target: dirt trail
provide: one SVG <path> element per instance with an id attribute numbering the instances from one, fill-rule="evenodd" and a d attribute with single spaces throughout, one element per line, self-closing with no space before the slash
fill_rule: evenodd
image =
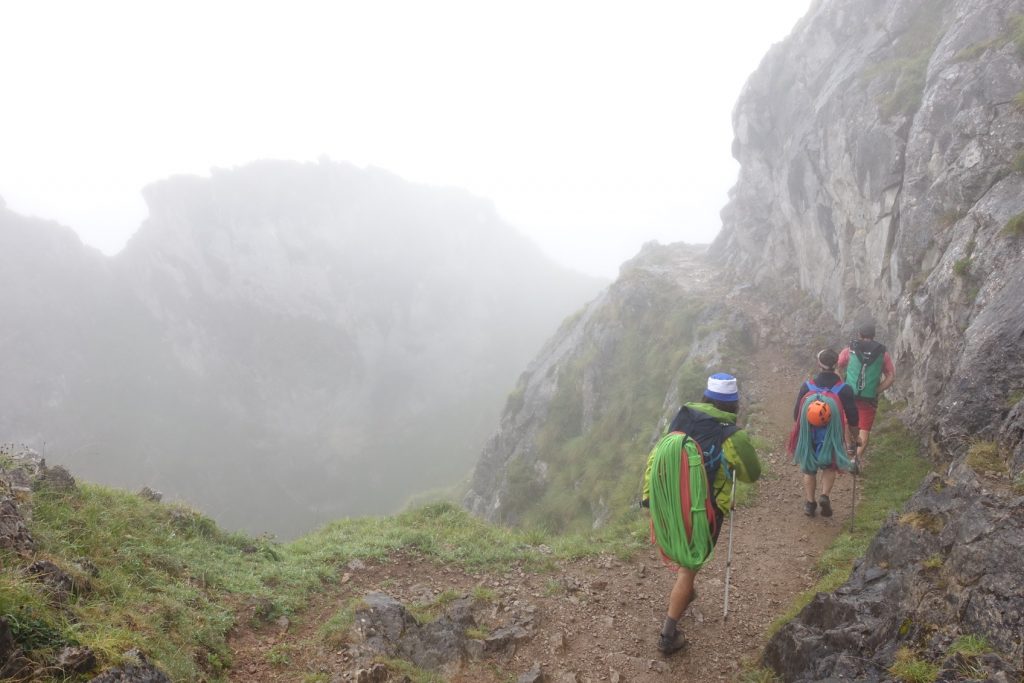
<path id="1" fill-rule="evenodd" d="M 513 615 L 532 617 L 536 632 L 510 655 L 472 662 L 445 674 L 445 680 L 508 682 L 540 662 L 548 681 L 699 681 L 732 680 L 742 659 L 756 657 L 763 645 L 765 628 L 787 608 L 793 598 L 814 583 L 815 560 L 849 520 L 851 509 L 851 477 L 841 474 L 833 492 L 835 514 L 831 519 L 803 516 L 800 474 L 784 454 L 797 387 L 811 367 L 795 368 L 766 351 L 753 359 L 751 377 L 740 377 L 741 387 L 752 408 L 753 432 L 771 445 L 759 454 L 767 469 L 753 505 L 736 510 L 728 622 L 722 616 L 728 524 L 724 527 L 714 559 L 697 575 L 698 598 L 680 623 L 691 642 L 687 649 L 667 659 L 658 654 L 656 644 L 674 574 L 664 567 L 653 548 L 626 562 L 610 557 L 561 564 L 561 574 L 529 574 L 515 569 L 498 574 L 473 573 L 426 563 L 420 558 L 400 557 L 353 572 L 350 578 L 318 598 L 307 612 L 285 630 L 273 625 L 261 631 L 240 630 L 231 641 L 235 651 L 232 681 L 307 681 L 319 671 L 323 681 L 352 681 L 356 666 L 347 647 L 328 648 L 318 639 L 318 627 L 352 599 L 380 589 L 408 605 L 446 590 L 467 591 L 483 585 L 498 596 L 483 627 L 505 626 Z"/>

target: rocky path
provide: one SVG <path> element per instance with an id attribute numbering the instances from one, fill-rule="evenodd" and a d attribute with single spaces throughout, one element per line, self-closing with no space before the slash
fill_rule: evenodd
<path id="1" fill-rule="evenodd" d="M 362 680 L 403 680 L 398 673 L 371 675 L 356 639 L 327 646 L 319 635 L 320 626 L 340 609 L 371 591 L 380 590 L 405 604 L 428 603 L 447 590 L 488 596 L 474 611 L 482 631 L 513 625 L 525 626 L 529 635 L 461 666 L 442 671 L 443 680 L 508 682 L 539 666 L 547 681 L 582 683 L 586 681 L 706 681 L 734 679 L 742 660 L 758 656 L 767 626 L 786 609 L 794 597 L 814 583 L 815 559 L 850 519 L 851 477 L 841 475 L 833 493 L 836 514 L 830 519 L 803 516 L 800 476 L 783 452 L 796 390 L 809 369 L 793 367 L 766 355 L 753 359 L 757 373 L 740 381 L 751 404 L 752 431 L 771 445 L 760 454 L 767 467 L 754 502 L 735 513 L 729 618 L 722 620 L 728 524 L 723 530 L 715 558 L 697 577 L 698 598 L 680 623 L 691 642 L 687 650 L 665 659 L 656 652 L 656 641 L 675 574 L 664 567 L 653 548 L 625 562 L 612 556 L 561 564 L 557 574 L 532 574 L 513 567 L 499 574 L 471 573 L 402 556 L 374 565 L 355 564 L 344 580 L 320 597 L 295 623 L 272 625 L 258 631 L 240 630 L 231 641 L 235 650 L 232 681 L 355 681 L 363 668 Z"/>

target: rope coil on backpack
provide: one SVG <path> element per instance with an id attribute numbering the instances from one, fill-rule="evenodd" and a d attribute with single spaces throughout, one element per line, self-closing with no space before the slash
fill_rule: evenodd
<path id="1" fill-rule="evenodd" d="M 810 382 L 806 382 L 808 390 L 801 403 L 798 414 L 798 419 L 791 434 L 788 451 L 794 456 L 794 463 L 800 466 L 802 471 L 810 474 L 834 465 L 842 469 L 849 470 L 852 464 L 848 457 L 845 441 L 846 421 L 838 394 L 842 387 L 842 383 L 828 389 L 818 387 Z M 826 412 L 829 419 L 823 424 L 815 424 Z M 816 412 L 820 410 L 816 404 L 822 404 L 828 409 L 822 413 Z"/>
<path id="2" fill-rule="evenodd" d="M 714 546 L 713 539 L 716 521 L 703 454 L 698 443 L 687 435 L 680 432 L 672 432 L 664 437 L 656 447 L 649 487 L 652 534 L 664 558 L 682 567 L 698 570 L 711 558 Z"/>

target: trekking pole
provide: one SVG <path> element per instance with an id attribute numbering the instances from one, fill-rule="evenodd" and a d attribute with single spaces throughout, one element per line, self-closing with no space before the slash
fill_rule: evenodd
<path id="1" fill-rule="evenodd" d="M 736 472 L 733 468 L 732 477 L 732 489 L 730 503 L 730 526 L 726 569 L 725 586 L 723 614 L 723 621 L 727 620 L 728 612 L 729 593 L 732 551 L 733 529 L 734 523 L 733 516 L 735 508 L 736 482 Z"/>
<path id="2" fill-rule="evenodd" d="M 856 490 L 857 476 L 859 472 L 859 466 L 856 460 L 856 446 L 850 450 L 850 453 L 853 457 L 853 467 L 851 471 L 853 476 L 851 514 L 849 530 L 852 535 L 854 530 L 855 518 L 856 496 Z"/>

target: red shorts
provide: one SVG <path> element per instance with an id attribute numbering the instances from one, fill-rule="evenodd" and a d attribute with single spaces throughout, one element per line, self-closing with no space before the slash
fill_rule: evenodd
<path id="1" fill-rule="evenodd" d="M 876 410 L 876 405 L 865 400 L 856 398 L 855 401 L 858 413 L 858 428 L 863 431 L 870 432 L 875 418 Z"/>

